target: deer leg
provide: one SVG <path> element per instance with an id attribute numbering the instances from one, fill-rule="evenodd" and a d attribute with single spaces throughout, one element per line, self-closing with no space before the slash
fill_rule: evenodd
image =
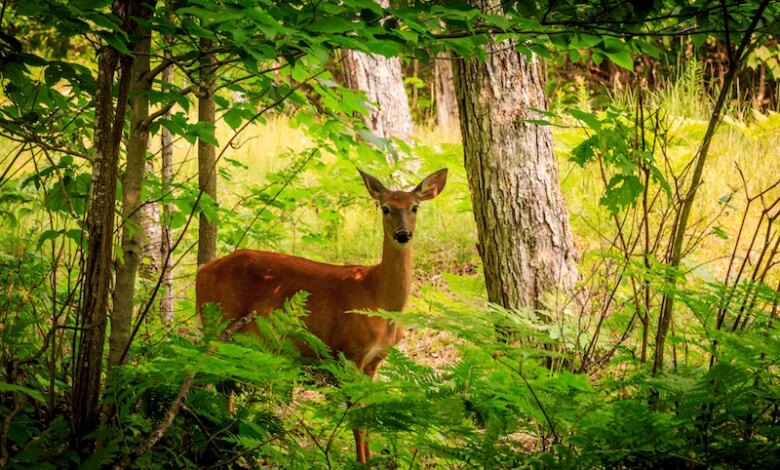
<path id="1" fill-rule="evenodd" d="M 231 390 L 228 390 L 227 401 L 227 405 L 229 416 L 233 417 L 234 415 L 234 392 L 231 388 Z"/>
<path id="2" fill-rule="evenodd" d="M 357 453 L 357 458 L 359 463 L 366 463 L 370 458 L 370 450 L 368 440 L 368 431 L 365 429 L 354 429 L 353 433 L 355 437 Z M 369 362 L 368 364 L 363 367 L 363 372 L 373 380 L 375 379 L 379 365 L 380 365 L 384 357 L 379 357 Z"/>
<path id="3" fill-rule="evenodd" d="M 368 435 L 368 431 L 365 429 L 353 429 L 353 434 L 355 439 L 356 453 L 358 463 L 367 463 L 370 457 L 370 451 L 367 439 Z M 356 363 L 361 370 L 373 380 L 376 375 L 378 367 L 382 360 L 382 358 L 376 358 L 367 363 Z M 348 407 L 351 407 L 355 404 L 348 402 Z"/>
<path id="4" fill-rule="evenodd" d="M 356 462 L 366 464 L 370 456 L 368 445 L 365 439 L 367 436 L 367 431 L 363 429 L 353 429 L 353 435 L 355 440 L 355 444 L 357 461 Z M 354 403 L 350 401 L 347 401 L 347 409 L 354 407 Z"/>
<path id="5" fill-rule="evenodd" d="M 367 441 L 364 439 L 367 435 L 367 431 L 359 429 L 353 429 L 353 434 L 355 439 L 356 447 L 356 454 L 358 463 L 366 464 L 370 457 L 370 453 Z"/>

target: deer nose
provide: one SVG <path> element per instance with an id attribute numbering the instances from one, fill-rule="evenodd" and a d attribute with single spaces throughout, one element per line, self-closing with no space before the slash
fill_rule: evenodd
<path id="1" fill-rule="evenodd" d="M 399 243 L 404 244 L 410 241 L 412 237 L 412 232 L 408 230 L 402 229 L 394 232 L 393 237 L 395 241 Z"/>

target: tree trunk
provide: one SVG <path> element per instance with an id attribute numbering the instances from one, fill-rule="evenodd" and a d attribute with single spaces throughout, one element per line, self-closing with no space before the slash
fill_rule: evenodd
<path id="1" fill-rule="evenodd" d="M 142 39 L 133 48 L 135 57 L 131 72 L 130 131 L 127 143 L 126 167 L 122 183 L 122 257 L 116 269 L 116 278 L 111 319 L 111 331 L 109 341 L 109 365 L 113 367 L 122 364 L 126 359 L 125 351 L 130 340 L 132 317 L 134 309 L 136 276 L 143 252 L 144 232 L 142 223 L 141 198 L 142 187 L 146 165 L 146 155 L 148 143 L 149 92 L 152 81 L 149 76 L 150 64 L 151 32 L 140 26 L 138 32 Z M 149 17 L 154 6 L 141 1 L 144 17 Z"/>
<path id="2" fill-rule="evenodd" d="M 115 73 L 120 63 L 120 54 L 111 47 L 103 47 L 98 60 L 98 72 L 94 104 L 95 114 L 91 185 L 86 220 L 88 232 L 86 260 L 83 270 L 84 279 L 78 317 L 79 336 L 72 391 L 73 423 L 76 439 L 80 439 L 97 428 L 101 409 L 100 401 L 102 366 L 112 270 L 112 256 L 114 221 L 114 210 L 116 203 L 116 183 L 118 171 L 118 151 L 121 140 L 129 87 L 132 58 L 122 56 L 116 110 L 112 93 Z M 129 22 L 136 13 L 129 11 L 134 3 L 128 0 L 116 0 L 112 7 L 113 13 L 123 19 L 122 28 L 129 32 Z"/>
<path id="3" fill-rule="evenodd" d="M 199 87 L 199 122 L 204 123 L 213 133 L 215 122 L 215 105 L 213 97 L 214 89 L 214 58 L 212 54 L 206 54 L 202 60 L 202 69 Z M 208 196 L 216 203 L 216 147 L 200 138 L 198 144 L 198 166 L 199 188 L 203 193 L 203 197 Z M 201 265 L 215 258 L 216 254 L 217 228 L 216 221 L 212 221 L 207 218 L 204 212 L 200 212 L 199 219 L 198 265 Z M 201 50 L 207 51 L 212 48 L 211 40 L 201 39 Z"/>
<path id="4" fill-rule="evenodd" d="M 455 78 L 466 167 L 478 232 L 478 250 L 483 262 L 489 301 L 509 308 L 538 307 L 544 293 L 557 287 L 571 288 L 577 279 L 575 250 L 569 225 L 569 218 L 563 202 L 553 149 L 552 135 L 548 128 L 522 121 L 536 117 L 530 109 L 546 109 L 539 63 L 534 59 L 529 61 L 509 43 L 490 44 L 486 63 L 472 59 L 456 61 Z"/>
<path id="5" fill-rule="evenodd" d="M 162 294 L 160 300 L 161 317 L 164 324 L 170 325 L 174 319 L 172 253 L 172 235 L 170 222 L 174 209 L 174 204 L 165 200 L 173 200 L 171 196 L 173 176 L 173 137 L 171 131 L 165 127 L 161 125 L 161 191 L 163 219 L 161 226 L 160 263 L 163 270 Z M 173 67 L 168 67 L 162 73 L 162 92 L 167 91 L 168 84 L 172 83 L 174 79 L 174 72 Z M 166 44 L 163 57 L 170 59 L 172 55 L 171 51 L 172 37 L 166 35 L 165 40 Z M 161 118 L 170 119 L 172 114 L 169 109 Z M 168 10 L 169 19 L 173 19 L 171 9 Z"/>
<path id="6" fill-rule="evenodd" d="M 400 58 L 388 58 L 374 54 L 370 55 L 355 51 L 347 50 L 345 54 L 345 69 L 348 86 L 355 90 L 363 91 L 372 104 L 366 124 L 377 136 L 385 138 L 395 137 L 405 140 L 409 139 L 413 133 L 413 124 L 402 76 Z"/>
<path id="7" fill-rule="evenodd" d="M 434 91 L 437 114 L 437 122 L 438 126 L 446 129 L 458 125 L 459 116 L 458 111 L 458 106 L 454 86 L 454 81 L 452 57 L 448 54 L 438 54 L 434 63 Z"/>
<path id="8" fill-rule="evenodd" d="M 347 49 L 344 53 L 345 75 L 347 86 L 354 90 L 363 91 L 370 102 L 375 103 L 371 108 L 366 124 L 377 136 L 385 138 L 396 137 L 407 141 L 413 135 L 413 123 L 404 84 L 400 58 L 389 58 L 374 54 L 369 55 Z M 389 0 L 376 0 L 376 3 L 385 8 L 389 7 Z"/>
<path id="9" fill-rule="evenodd" d="M 161 209 L 158 204 L 145 201 L 141 208 L 141 223 L 143 228 L 144 240 L 142 252 L 142 257 L 140 269 L 142 278 L 146 280 L 156 280 L 161 270 L 162 239 L 163 231 L 161 220 Z M 146 174 L 153 174 L 156 170 L 153 162 L 147 159 L 145 167 Z"/>

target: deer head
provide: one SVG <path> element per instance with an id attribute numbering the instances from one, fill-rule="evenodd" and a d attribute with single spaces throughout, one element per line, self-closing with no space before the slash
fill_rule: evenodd
<path id="1" fill-rule="evenodd" d="M 416 216 L 420 202 L 432 199 L 442 192 L 445 187 L 448 169 L 441 169 L 428 176 L 411 191 L 396 191 L 387 189 L 381 182 L 369 174 L 359 170 L 368 191 L 372 198 L 378 202 L 383 215 L 384 236 L 398 246 L 407 246 L 413 237 L 416 223 Z"/>

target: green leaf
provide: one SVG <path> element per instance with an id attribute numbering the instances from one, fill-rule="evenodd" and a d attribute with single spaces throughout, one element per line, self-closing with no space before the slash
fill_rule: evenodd
<path id="1" fill-rule="evenodd" d="M 598 202 L 608 208 L 611 213 L 616 213 L 621 209 L 635 204 L 638 198 L 643 192 L 644 186 L 639 178 L 635 175 L 618 174 L 613 176 L 608 183 L 606 192 Z"/>
<path id="2" fill-rule="evenodd" d="M 568 111 L 574 118 L 582 122 L 592 129 L 596 131 L 600 131 L 602 127 L 602 123 L 597 117 L 592 114 L 581 111 L 579 110 L 573 109 Z"/>
<path id="3" fill-rule="evenodd" d="M 353 22 L 337 16 L 331 16 L 327 17 L 324 17 L 306 25 L 307 30 L 320 33 L 336 33 L 351 32 L 362 29 L 364 27 L 362 23 Z"/>
<path id="4" fill-rule="evenodd" d="M 670 185 L 659 168 L 654 165 L 650 167 L 650 173 L 653 180 L 659 184 L 664 192 L 669 196 L 672 194 Z"/>
<path id="5" fill-rule="evenodd" d="M 242 122 L 242 114 L 239 108 L 234 107 L 226 112 L 223 116 L 223 120 L 234 130 L 238 129 Z"/>
<path id="6" fill-rule="evenodd" d="M 127 46 L 123 38 L 118 34 L 111 32 L 101 30 L 97 32 L 98 36 L 102 37 L 108 44 L 119 52 L 125 55 L 132 56 L 133 54 L 131 50 Z"/>
<path id="7" fill-rule="evenodd" d="M 527 48 L 537 55 L 546 59 L 551 59 L 553 56 L 551 52 L 543 45 L 537 44 L 531 44 Z"/>
<path id="8" fill-rule="evenodd" d="M 5 382 L 0 382 L 0 392 L 22 393 L 37 401 L 42 402 L 46 401 L 43 395 L 39 392 L 33 389 L 14 384 L 10 384 Z"/>
<path id="9" fill-rule="evenodd" d="M 189 216 L 179 210 L 171 215 L 170 225 L 172 229 L 180 228 L 186 224 L 188 217 Z"/>
<path id="10" fill-rule="evenodd" d="M 54 240 L 63 234 L 61 230 L 46 230 L 39 236 L 38 241 L 36 247 L 37 250 L 41 250 L 41 248 L 46 241 Z"/>
<path id="11" fill-rule="evenodd" d="M 203 193 L 198 205 L 199 210 L 210 222 L 214 222 L 218 221 L 218 205 L 210 195 Z"/>
<path id="12" fill-rule="evenodd" d="M 690 35 L 690 38 L 692 42 L 697 49 L 701 47 L 702 45 L 706 43 L 708 37 L 707 34 L 699 33 L 701 34 L 694 34 Z"/>
<path id="13" fill-rule="evenodd" d="M 553 124 L 549 121 L 541 119 L 522 119 L 517 121 L 520 122 L 534 124 L 538 125 L 549 126 Z"/>
<path id="14" fill-rule="evenodd" d="M 621 51 L 611 52 L 605 51 L 606 56 L 615 64 L 628 70 L 633 72 L 634 66 L 632 57 L 629 51 L 625 50 L 619 50 Z"/>
<path id="15" fill-rule="evenodd" d="M 198 123 L 198 125 L 192 126 L 191 130 L 193 135 L 203 142 L 219 147 L 219 143 L 215 136 L 215 126 L 210 124 L 202 123 Z"/>
<path id="16" fill-rule="evenodd" d="M 25 64 L 37 67 L 46 65 L 48 62 L 43 58 L 34 54 L 27 53 L 23 53 L 21 56 Z"/>
<path id="17" fill-rule="evenodd" d="M 595 153 L 594 148 L 598 148 L 600 144 L 600 139 L 598 135 L 593 135 L 572 149 L 571 156 L 571 160 L 581 166 L 583 166 L 594 158 L 596 154 Z"/>

